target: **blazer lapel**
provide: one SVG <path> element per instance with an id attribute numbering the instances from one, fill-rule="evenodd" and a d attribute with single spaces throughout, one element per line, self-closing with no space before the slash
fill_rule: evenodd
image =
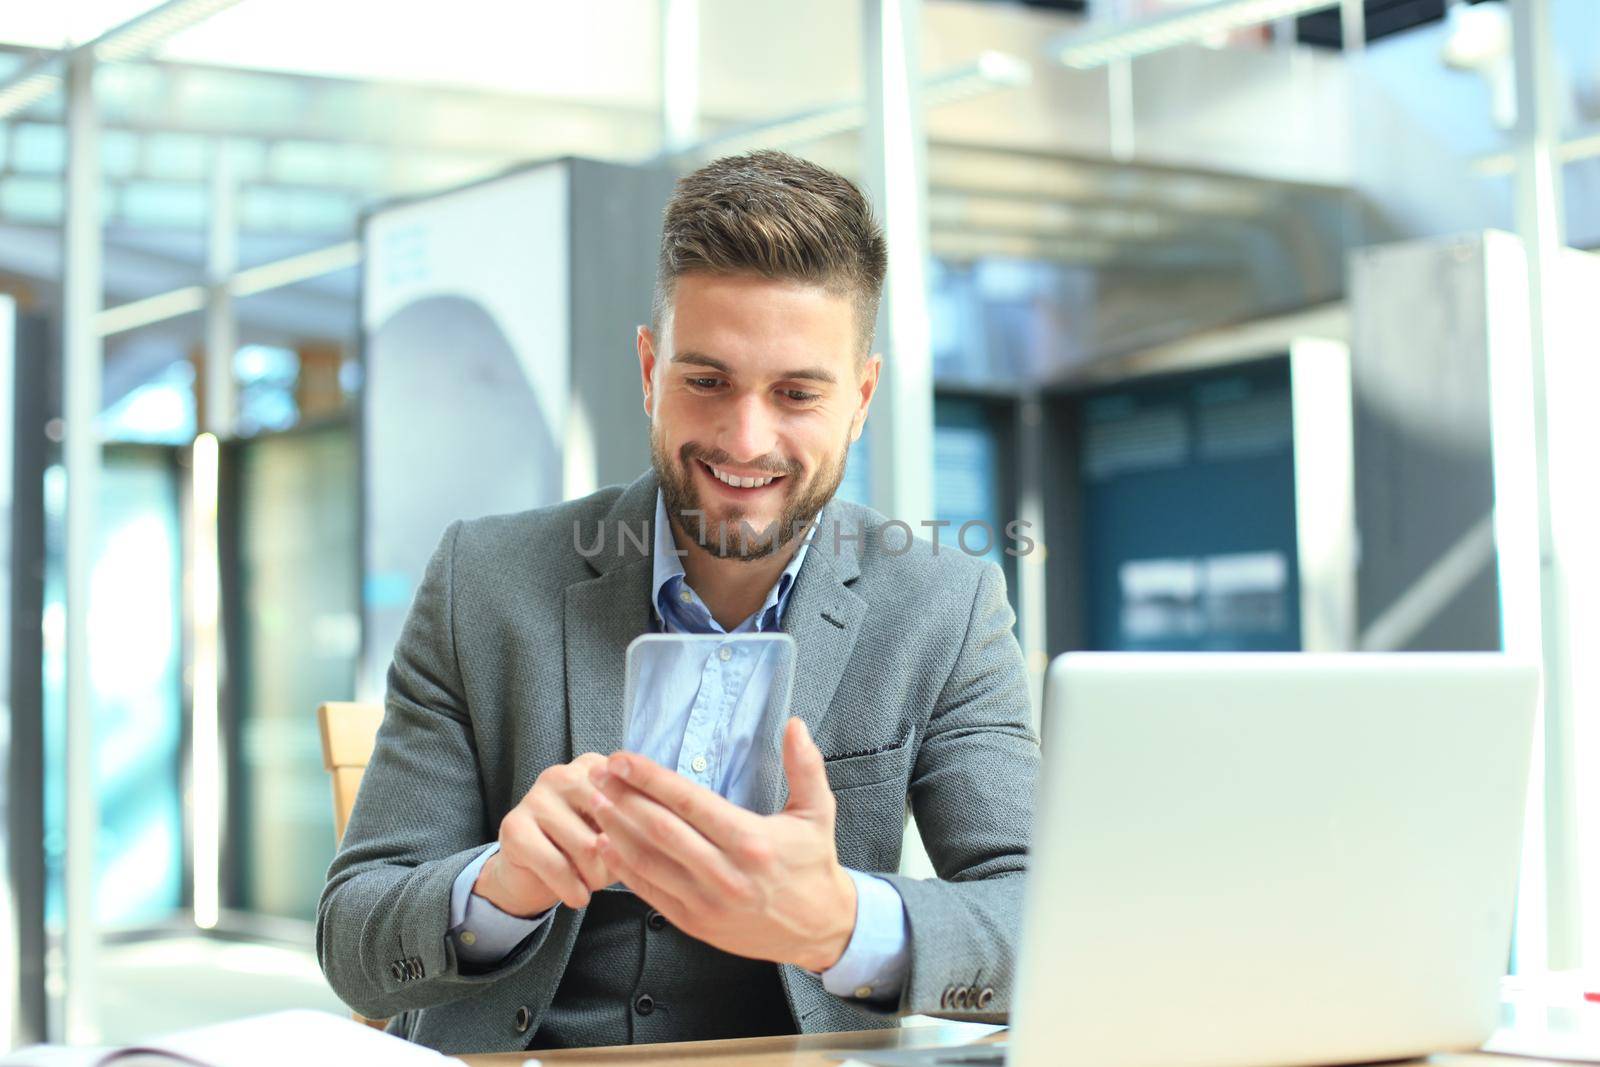
<path id="1" fill-rule="evenodd" d="M 625 727 L 624 690 L 626 651 L 630 642 L 649 628 L 650 561 L 631 561 L 594 580 L 567 587 L 564 596 L 564 634 L 569 732 L 573 746 L 569 759 L 587 752 L 610 753 L 623 746 Z"/>
<path id="2" fill-rule="evenodd" d="M 586 560 L 597 577 L 564 588 L 563 640 L 566 674 L 566 702 L 571 749 L 569 759 L 587 752 L 610 753 L 623 746 L 625 726 L 624 692 L 626 648 L 633 639 L 649 629 L 654 511 L 657 483 L 653 472 L 647 472 L 627 488 L 601 520 L 601 550 Z M 597 531 L 581 530 L 581 543 L 592 544 Z M 640 552 L 637 541 L 642 532 L 644 549 Z"/>
<path id="3" fill-rule="evenodd" d="M 834 535 L 841 517 L 836 506 L 829 505 L 798 574 L 784 612 L 783 629 L 795 639 L 797 656 L 791 705 L 792 714 L 801 718 L 814 738 L 831 708 L 835 693 L 850 660 L 867 611 L 867 603 L 847 586 L 858 576 L 856 546 L 848 540 L 839 545 Z M 770 777 L 766 810 L 777 811 L 785 804 L 787 788 L 781 773 Z M 846 530 L 847 536 L 860 531 Z"/>

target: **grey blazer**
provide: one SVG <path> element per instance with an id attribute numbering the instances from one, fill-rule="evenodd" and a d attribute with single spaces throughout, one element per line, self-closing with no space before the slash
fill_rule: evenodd
<path id="1" fill-rule="evenodd" d="M 622 744 L 624 649 L 648 627 L 656 477 L 648 472 L 632 484 L 533 511 L 455 523 L 447 530 L 415 596 L 389 671 L 385 716 L 349 825 L 318 905 L 317 948 L 323 972 L 340 998 L 362 1015 L 379 1018 L 405 1014 L 408 1037 L 450 1053 L 523 1049 L 563 974 L 583 913 L 565 907 L 491 973 L 462 973 L 447 933 L 452 882 L 497 835 L 498 824 L 545 768 L 588 752 L 609 753 Z M 1002 1022 L 1009 1008 L 1039 748 L 1031 723 L 1025 670 L 1000 569 L 948 545 L 906 544 L 903 526 L 880 536 L 881 514 L 834 500 L 797 576 L 783 619 L 799 650 L 793 704 L 819 744 L 837 801 L 837 851 L 844 866 L 887 874 L 906 904 L 912 960 L 903 995 L 892 1013 L 833 996 L 805 969 L 782 964 L 780 980 L 802 1033 L 893 1026 L 898 1014 L 927 1013 Z M 897 876 L 908 797 L 938 879 Z"/>

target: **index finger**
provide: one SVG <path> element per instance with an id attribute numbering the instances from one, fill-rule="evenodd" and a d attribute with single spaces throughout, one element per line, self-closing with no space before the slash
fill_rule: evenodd
<path id="1" fill-rule="evenodd" d="M 753 828 L 760 817 L 739 807 L 717 793 L 639 754 L 624 751 L 613 753 L 607 763 L 604 771 L 666 807 L 720 848 L 729 851 Z"/>

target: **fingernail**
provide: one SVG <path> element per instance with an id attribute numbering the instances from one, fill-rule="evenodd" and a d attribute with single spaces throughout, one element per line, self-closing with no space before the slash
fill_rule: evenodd
<path id="1" fill-rule="evenodd" d="M 597 767 L 590 770 L 589 776 L 592 784 L 598 787 L 603 787 L 606 783 L 609 776 L 607 772 L 604 768 Z"/>
<path id="2" fill-rule="evenodd" d="M 629 777 L 630 771 L 627 761 L 619 759 L 614 761 L 610 768 L 610 772 L 615 774 L 618 777 L 625 780 Z"/>

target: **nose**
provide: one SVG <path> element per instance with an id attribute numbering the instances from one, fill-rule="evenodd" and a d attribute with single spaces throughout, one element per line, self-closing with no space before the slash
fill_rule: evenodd
<path id="1" fill-rule="evenodd" d="M 726 408 L 716 439 L 716 445 L 738 463 L 748 462 L 772 454 L 777 442 L 773 415 L 758 392 L 750 392 L 733 398 Z"/>

